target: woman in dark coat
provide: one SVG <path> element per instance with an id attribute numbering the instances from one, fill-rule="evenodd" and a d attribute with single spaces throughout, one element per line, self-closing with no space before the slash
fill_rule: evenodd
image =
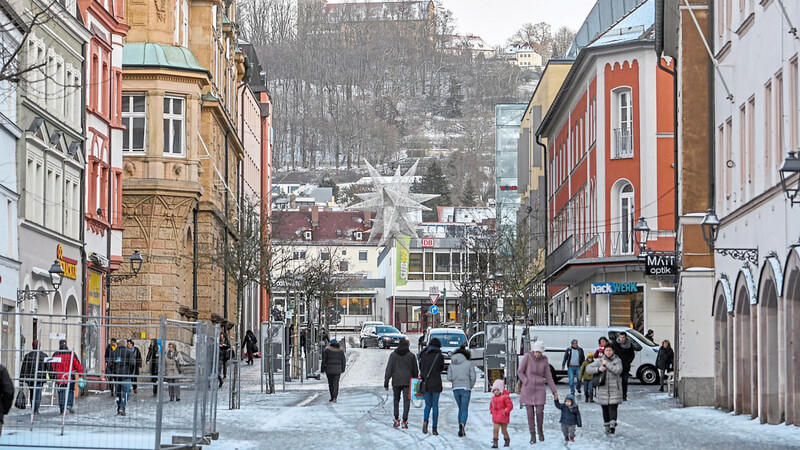
<path id="1" fill-rule="evenodd" d="M 247 358 L 247 364 L 252 365 L 254 360 L 254 355 L 257 351 L 257 339 L 252 330 L 247 330 L 245 336 L 243 340 L 242 347 L 246 350 Z"/>
<path id="2" fill-rule="evenodd" d="M 156 339 L 152 339 L 146 356 L 146 363 L 149 364 L 150 371 L 151 377 L 151 381 L 153 384 L 153 396 L 157 396 L 158 382 L 159 356 L 159 348 L 158 343 Z"/>
<path id="3" fill-rule="evenodd" d="M 336 339 L 333 339 L 327 348 L 323 351 L 322 355 L 321 372 L 326 374 L 328 379 L 330 398 L 329 402 L 337 403 L 338 399 L 339 382 L 341 374 L 345 371 L 346 365 L 346 356 Z"/>
<path id="4" fill-rule="evenodd" d="M 219 382 L 219 387 L 222 387 L 223 383 L 223 378 L 227 378 L 227 362 L 230 358 L 231 354 L 231 345 L 229 340 L 226 336 L 224 332 L 221 332 L 219 339 L 219 364 L 221 367 L 221 371 L 218 376 Z"/>
<path id="5" fill-rule="evenodd" d="M 419 354 L 419 368 L 420 376 L 425 385 L 425 391 L 424 398 L 425 402 L 423 428 L 423 433 L 427 434 L 428 422 L 432 410 L 433 411 L 432 424 L 432 435 L 439 435 L 437 430 L 439 407 L 438 408 L 440 394 L 443 390 L 441 373 L 444 369 L 444 357 L 441 351 L 441 341 L 437 338 L 432 338 L 428 346 Z"/>
<path id="6" fill-rule="evenodd" d="M 673 370 L 674 352 L 669 341 L 670 340 L 664 340 L 659 350 L 656 361 L 656 366 L 660 373 L 660 387 L 659 391 L 663 392 L 666 379 L 666 372 Z"/>

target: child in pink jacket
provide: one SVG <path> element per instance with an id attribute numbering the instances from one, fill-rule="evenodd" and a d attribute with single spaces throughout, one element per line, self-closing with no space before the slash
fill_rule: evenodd
<path id="1" fill-rule="evenodd" d="M 504 438 L 504 447 L 510 447 L 510 437 L 508 433 L 508 426 L 510 419 L 510 413 L 513 409 L 513 404 L 510 398 L 509 393 L 504 387 L 504 380 L 498 379 L 492 384 L 492 391 L 494 395 L 490 402 L 490 411 L 492 415 L 492 420 L 494 424 L 493 435 L 493 443 L 492 448 L 498 448 L 498 438 L 499 430 L 502 430 Z"/>

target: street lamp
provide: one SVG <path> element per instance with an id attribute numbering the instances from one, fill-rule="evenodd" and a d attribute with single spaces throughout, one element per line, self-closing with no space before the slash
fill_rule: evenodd
<path id="1" fill-rule="evenodd" d="M 794 175 L 800 173 L 800 151 L 789 151 L 782 167 L 779 171 L 781 180 L 781 186 L 789 201 L 791 207 L 795 204 L 800 204 L 800 199 L 797 194 L 800 194 L 800 177 L 798 177 L 795 187 L 792 187 L 790 178 Z"/>
<path id="2" fill-rule="evenodd" d="M 720 221 L 713 209 L 709 209 L 701 224 L 703 236 L 710 250 L 724 256 L 729 256 L 735 259 L 747 262 L 758 267 L 758 248 L 717 248 L 715 245 L 719 233 Z"/>
<path id="3" fill-rule="evenodd" d="M 17 289 L 17 308 L 24 300 L 33 299 L 36 295 L 54 293 L 58 291 L 62 283 L 64 272 L 58 260 L 56 259 L 48 271 L 50 282 L 52 289 L 49 290 L 45 289 Z"/>
<path id="4" fill-rule="evenodd" d="M 640 249 L 640 253 L 645 253 L 649 235 L 651 231 L 644 217 L 643 216 L 638 219 L 635 225 L 634 230 L 637 234 L 636 238 Z"/>
<path id="5" fill-rule="evenodd" d="M 109 268 L 109 272 L 106 276 L 106 315 L 110 317 L 111 291 L 111 287 L 112 283 L 118 283 L 138 276 L 143 264 L 144 260 L 142 256 L 138 250 L 135 250 L 133 254 L 129 258 L 130 266 L 132 273 L 126 274 L 111 274 Z"/>

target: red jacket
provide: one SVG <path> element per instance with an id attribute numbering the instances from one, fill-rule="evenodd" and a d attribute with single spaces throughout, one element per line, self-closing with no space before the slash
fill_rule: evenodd
<path id="1" fill-rule="evenodd" d="M 513 409 L 513 403 L 510 398 L 508 390 L 504 390 L 502 394 L 498 396 L 497 395 L 493 395 L 490 402 L 490 411 L 492 415 L 492 419 L 493 423 L 510 423 L 510 413 Z"/>
<path id="2" fill-rule="evenodd" d="M 79 360 L 73 351 L 69 350 L 61 350 L 54 353 L 52 357 L 48 359 L 51 365 L 52 370 L 56 377 L 58 385 L 64 385 L 73 378 L 73 375 L 82 374 L 83 370 Z"/>

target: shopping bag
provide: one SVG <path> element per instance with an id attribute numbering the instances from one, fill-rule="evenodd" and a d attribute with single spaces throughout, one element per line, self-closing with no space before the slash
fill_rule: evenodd
<path id="1" fill-rule="evenodd" d="M 18 393 L 14 404 L 15 404 L 16 408 L 21 409 L 26 409 L 27 404 L 26 391 L 25 389 L 20 389 Z"/>
<path id="2" fill-rule="evenodd" d="M 424 396 L 424 384 L 420 378 L 412 378 L 410 381 L 410 385 L 409 394 L 410 398 L 419 397 Z"/>

